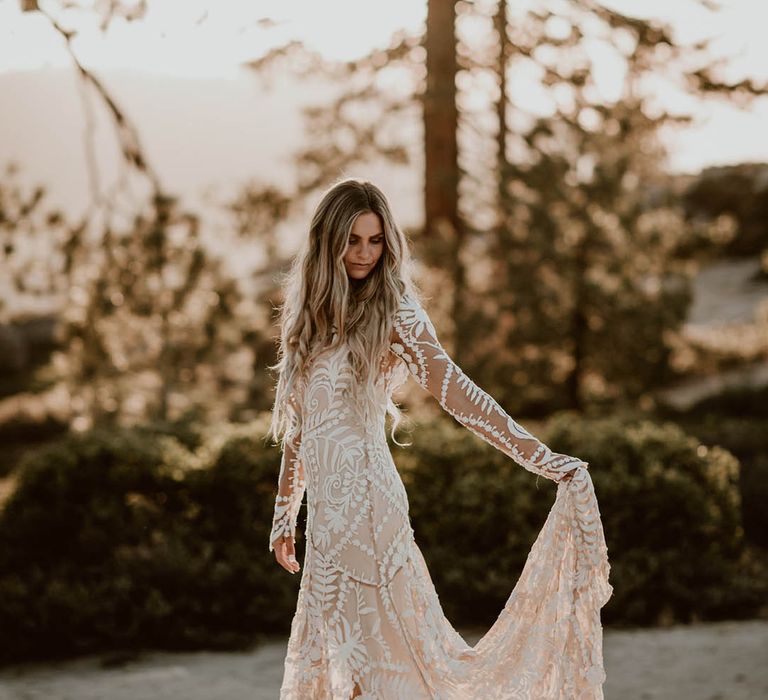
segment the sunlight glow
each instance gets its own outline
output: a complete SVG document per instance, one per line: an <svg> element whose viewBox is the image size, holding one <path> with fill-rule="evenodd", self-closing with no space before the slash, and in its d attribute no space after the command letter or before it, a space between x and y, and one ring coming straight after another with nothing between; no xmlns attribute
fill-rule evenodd
<svg viewBox="0 0 768 700"><path fill-rule="evenodd" d="M386 3L344 0L149 0L146 17L136 21L114 20L107 31L101 31L95 13L61 9L62 0L39 0L43 9L60 19L64 26L77 29L72 48L85 66L98 71L119 70L181 78L245 79L242 65L291 40L298 40L330 59L356 59L378 46L387 46L396 31L420 32L426 21L427 0L390 0ZM768 3L754 0L722 0L720 10L711 14L694 0L600 0L607 7L646 18L659 18L669 22L680 41L690 42L713 37L713 56L733 56L723 77L735 81L748 76L768 81L768 42L763 41L764 27L768 25ZM768 159L763 123L768 116L768 100L760 99L750 110L740 111L724 103L695 107L700 123L673 136L675 146L671 164L675 170L693 170L708 162ZM21 0L0 0L0 73L72 67L63 39L38 12L21 13ZM595 38L586 49L595 60L593 74L602 100L617 99L624 67L611 48ZM538 70L534 66L519 68L510 79L510 90L525 97L525 109L543 115L552 110L555 100L568 100L568 95L551 95L538 84ZM691 99L659 81L658 96L668 109L690 110ZM493 96L498 87L477 82L463 98L469 108L478 109ZM512 19L527 8L540 4L537 0L514 0L509 6ZM568 22L550 21L552 35L561 35L568 30ZM475 0L476 5L491 13L497 0ZM389 74L381 79L396 85L398 76ZM564 12L571 0L561 0ZM549 0L548 7L557 7L557 0ZM472 35L469 24L462 30Z"/></svg>
<svg viewBox="0 0 768 700"><path fill-rule="evenodd" d="M288 39L299 39L329 58L350 59L363 55L373 47L386 45L393 33L400 29L419 31L426 19L426 0L390 0L385 3L348 0L216 0L151 0L145 18L134 22L115 19L107 32L100 32L96 18L89 12L66 11L66 26L75 26L79 32L74 44L83 62L95 68L119 68L195 77L230 76L240 63L255 58ZM680 0L671 4L668 0L602 0L607 6L644 17L658 17L670 22L681 41L694 41L706 36L716 37L715 52L736 57L730 68L731 73L768 76L768 42L763 41L764 27L768 25L768 4L747 0L728 0L717 13L709 13L693 0ZM0 72L69 65L61 40L39 13L21 13L19 0L0 1ZM59 3L41 0L41 6L57 17L61 16ZM521 0L512 7L513 13L536 3L532 0ZM553 21L553 32L565 31ZM268 19L268 28L258 21Z"/></svg>
<svg viewBox="0 0 768 700"><path fill-rule="evenodd" d="M92 13L69 10L61 14L57 3L41 1L41 6L68 27L75 27L78 32L73 44L78 56L85 64L97 69L127 69L187 77L233 77L242 63L260 56L270 49L292 39L299 39L329 58L352 59L364 55L373 47L387 45L393 33L402 28L416 31L425 19L426 4L409 0L390 0L386 3L362 3L349 0L325 0L321 3L308 0L243 2L235 0L187 0L183 3L166 0L152 0L143 19L131 22L116 18L103 33ZM0 72L69 66L69 61L62 40L39 13L21 13L18 0L0 1ZM269 20L266 28L259 20Z"/></svg>

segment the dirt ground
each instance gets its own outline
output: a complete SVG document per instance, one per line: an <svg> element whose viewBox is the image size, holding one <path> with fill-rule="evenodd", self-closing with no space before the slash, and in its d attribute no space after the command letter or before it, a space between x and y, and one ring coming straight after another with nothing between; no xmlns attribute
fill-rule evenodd
<svg viewBox="0 0 768 700"><path fill-rule="evenodd" d="M285 639L266 644L249 653L149 653L122 664L105 666L103 657L94 656L68 662L17 666L0 670L0 700L276 700L279 694ZM768 696L768 620L703 624L658 630L604 631L604 649L607 679L604 687L606 700L765 700ZM466 634L467 641L474 644L476 636Z"/></svg>

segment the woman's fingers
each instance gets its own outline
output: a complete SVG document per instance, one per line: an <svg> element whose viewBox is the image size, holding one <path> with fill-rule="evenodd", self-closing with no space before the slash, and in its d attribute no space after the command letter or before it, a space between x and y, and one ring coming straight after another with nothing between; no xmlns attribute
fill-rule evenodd
<svg viewBox="0 0 768 700"><path fill-rule="evenodd" d="M576 469L572 469L564 474L562 478L563 482L571 479L575 473Z"/></svg>
<svg viewBox="0 0 768 700"><path fill-rule="evenodd" d="M295 573L299 570L299 566L295 556L295 549L293 537L284 537L277 540L274 548L275 556L279 564L284 568L291 573Z"/></svg>
<svg viewBox="0 0 768 700"><path fill-rule="evenodd" d="M298 572L299 568L300 568L297 560L295 554L295 545L294 540L295 539L291 538L287 541L286 546L287 562L291 565L292 569L292 573Z"/></svg>
<svg viewBox="0 0 768 700"><path fill-rule="evenodd" d="M566 481L571 479L579 468L583 467L584 469L588 469L588 462L582 462L581 466L572 469L567 472L562 476L561 480Z"/></svg>

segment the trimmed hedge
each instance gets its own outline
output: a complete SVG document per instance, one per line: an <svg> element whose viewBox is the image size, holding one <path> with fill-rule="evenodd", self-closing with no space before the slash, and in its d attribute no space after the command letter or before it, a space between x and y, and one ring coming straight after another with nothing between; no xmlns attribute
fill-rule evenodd
<svg viewBox="0 0 768 700"><path fill-rule="evenodd" d="M21 468L19 484L0 517L0 661L45 658L112 649L163 648L171 649L234 648L254 641L257 633L287 632L299 582L278 568L267 549L268 527L272 514L278 452L262 441L267 425L262 420L246 426L221 428L194 453L173 437L148 430L117 430L74 435L33 455Z"/></svg>
<svg viewBox="0 0 768 700"><path fill-rule="evenodd" d="M757 613L768 589L763 563L744 548L738 488L738 462L729 452L717 447L706 447L672 423L657 424L648 420L586 419L565 411L552 419L546 429L528 428L554 450L578 456L589 462L606 533L614 595L602 611L605 623L639 625L749 616ZM499 613L521 571L528 552L554 499L555 483L536 477L475 437L468 439L463 428L442 422L417 429L414 447L395 452L408 490L416 538L425 555L447 616L456 624L490 624Z"/></svg>
<svg viewBox="0 0 768 700"><path fill-rule="evenodd" d="M699 402L685 412L679 412L667 407L664 414L679 424L685 432L696 436L706 444L718 444L733 453L741 463L740 482L741 508L746 539L749 544L764 550L768 557L768 508L764 507L768 499L768 386L731 388Z"/></svg>
<svg viewBox="0 0 768 700"><path fill-rule="evenodd" d="M696 419L688 419L681 425L687 432L696 436L708 444L716 442L734 454L741 464L740 479L739 481L743 522L747 543L763 549L768 556L768 487L768 417L753 418L737 417L728 417L716 414L708 414Z"/></svg>
<svg viewBox="0 0 768 700"><path fill-rule="evenodd" d="M17 470L18 485L0 515L0 662L73 655L93 651L144 649L242 648L268 633L288 633L300 578L286 575L267 548L280 455L265 439L268 416L246 425L220 425L204 430L164 426L73 434L31 455ZM744 548L739 508L738 462L722 448L706 447L674 425L616 418L592 420L563 412L543 427L526 426L555 450L577 455L590 463L608 542L614 596L602 612L606 624L645 624L749 616L759 613L767 592L765 560ZM412 448L392 447L409 495L412 521L446 614L455 625L489 625L503 608L554 498L555 483L536 477L447 417L416 426ZM303 539L299 536L297 556L302 557Z"/></svg>

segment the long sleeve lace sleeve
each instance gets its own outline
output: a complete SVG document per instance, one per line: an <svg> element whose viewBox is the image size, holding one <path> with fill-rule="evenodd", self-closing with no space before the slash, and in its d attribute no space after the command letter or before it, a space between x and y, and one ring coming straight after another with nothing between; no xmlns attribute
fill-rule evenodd
<svg viewBox="0 0 768 700"><path fill-rule="evenodd" d="M468 429L530 471L558 482L574 469L587 468L588 463L568 455L554 452L509 416L491 396L475 384L450 357L441 345L432 322L421 304L407 293L395 315L390 349L405 362L418 383L437 399L441 407Z"/></svg>
<svg viewBox="0 0 768 700"><path fill-rule="evenodd" d="M298 513L300 509L306 486L304 469L299 454L301 442L301 422L298 410L294 403L289 403L290 424L286 432L284 447L282 453L278 484L278 491L275 503L272 527L269 539L269 551L273 551L275 541L282 536L289 536L294 537Z"/></svg>

